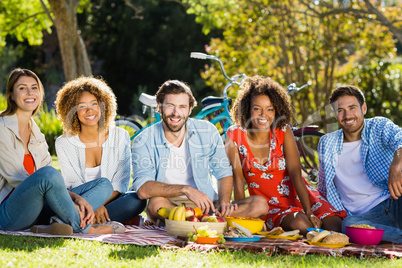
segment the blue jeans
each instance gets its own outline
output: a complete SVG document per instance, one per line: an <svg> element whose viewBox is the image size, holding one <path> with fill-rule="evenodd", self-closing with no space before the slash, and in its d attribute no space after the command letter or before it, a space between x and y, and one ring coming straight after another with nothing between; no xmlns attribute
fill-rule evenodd
<svg viewBox="0 0 402 268"><path fill-rule="evenodd" d="M110 197L113 192L113 188L109 180L105 178L99 178L83 184L71 189L70 191L83 197L92 207L94 211L104 204ZM49 222L50 217L57 215L59 215L51 208L50 204L44 207L38 221L39 224L44 224ZM84 229L79 228L77 230L73 228L74 232L83 233L87 233L91 225L87 225ZM64 180L63 182L64 187L65 189Z"/></svg>
<svg viewBox="0 0 402 268"><path fill-rule="evenodd" d="M79 214L70 196L65 187L64 181L61 175L57 170L50 166L46 166L38 170L28 177L18 185L10 196L0 206L0 229L5 230L23 230L29 228L35 223L45 204L46 201L49 206L64 223L71 225L74 231L81 230L80 225L80 219Z"/></svg>
<svg viewBox="0 0 402 268"><path fill-rule="evenodd" d="M384 235L382 240L391 242L402 243L402 196L398 200L388 199L382 202L373 208L369 211L363 214L354 216L349 216L343 220L342 226L342 230L345 234L345 227L354 224L367 224L373 226L378 229L384 229Z"/></svg>
<svg viewBox="0 0 402 268"><path fill-rule="evenodd" d="M130 191L120 195L119 197L105 205L106 210L107 209L109 216L112 221L117 221L122 223L128 220L141 213L144 209L146 205L147 201L139 199L137 193Z"/></svg>

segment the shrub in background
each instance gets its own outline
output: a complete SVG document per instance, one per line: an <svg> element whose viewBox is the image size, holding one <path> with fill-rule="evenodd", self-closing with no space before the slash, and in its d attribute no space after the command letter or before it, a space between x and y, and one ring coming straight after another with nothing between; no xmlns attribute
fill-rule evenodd
<svg viewBox="0 0 402 268"><path fill-rule="evenodd" d="M45 104L43 108L36 116L35 114L34 119L43 134L45 135L46 141L49 147L49 151L51 155L56 155L55 145L55 141L57 137L58 137L63 134L63 129L61 123L57 118L55 111L54 109L48 110L48 109L46 105Z"/></svg>
<svg viewBox="0 0 402 268"><path fill-rule="evenodd" d="M0 94L0 111L4 111L6 108L7 103L6 102L6 97L2 94Z"/></svg>

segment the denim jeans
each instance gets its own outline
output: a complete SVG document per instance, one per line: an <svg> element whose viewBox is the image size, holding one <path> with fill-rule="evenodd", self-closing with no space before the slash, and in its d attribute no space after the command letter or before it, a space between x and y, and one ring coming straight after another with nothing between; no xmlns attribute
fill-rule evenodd
<svg viewBox="0 0 402 268"><path fill-rule="evenodd" d="M109 218L113 221L123 222L128 220L141 213L144 209L146 205L147 201L139 199L137 193L132 191L122 194L113 201L104 206L108 210Z"/></svg>
<svg viewBox="0 0 402 268"><path fill-rule="evenodd" d="M402 243L402 196L398 200L388 199L382 202L373 208L369 211L363 214L354 216L349 216L343 220L342 227L342 231L345 232L345 227L354 224L367 224L373 226L378 229L384 229L384 235L382 240L391 242Z"/></svg>
<svg viewBox="0 0 402 268"><path fill-rule="evenodd" d="M113 188L109 180L105 178L99 178L83 184L71 189L70 191L83 197L92 207L94 211L104 204L108 200L112 194ZM48 223L50 218L54 216L58 216L58 214L51 208L50 204L45 206L39 218L38 223L40 224L44 224ZM87 225L84 229L78 228L76 229L73 227L74 232L81 233L87 233L91 225ZM63 186L65 186L63 180Z"/></svg>
<svg viewBox="0 0 402 268"><path fill-rule="evenodd" d="M18 185L8 199L5 200L0 206L0 229L5 230L23 230L29 228L35 223L45 204L46 201L49 206L64 223L71 225L74 231L81 230L80 225L80 218L78 212L65 187L64 181L61 175L57 170L50 166L46 166L38 170L28 177Z"/></svg>

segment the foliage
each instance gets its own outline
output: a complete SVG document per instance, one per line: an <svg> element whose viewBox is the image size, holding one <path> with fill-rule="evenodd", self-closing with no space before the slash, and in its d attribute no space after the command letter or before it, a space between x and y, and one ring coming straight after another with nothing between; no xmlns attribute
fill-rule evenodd
<svg viewBox="0 0 402 268"><path fill-rule="evenodd" d="M162 83L169 79L178 79L187 82L192 89L197 99L204 97L211 91L200 77L200 72L205 62L189 58L191 51L204 51L204 45L208 43L212 33L208 36L201 35L201 26L194 22L195 16L186 14L186 10L180 3L173 1L141 0L135 1L135 6L143 8L141 14L142 18L138 18L135 11L115 0L104 0L100 9L89 13L84 13L79 17L84 39L90 41L89 52L94 62L93 72L95 76L101 74L107 81L116 94L119 107L119 114L130 116L134 114L142 115L142 106L138 99L140 93L144 92L154 95Z"/></svg>
<svg viewBox="0 0 402 268"><path fill-rule="evenodd" d="M402 259L373 258L369 259L348 257L341 258L316 254L302 255L286 255L274 254L270 255L253 253L242 251L201 252L184 250L165 250L155 246L122 245L101 243L96 241L87 241L78 239L44 238L25 236L18 236L0 235L0 267L7 267L220 267L224 268L233 266L240 267L369 267L401 267Z"/></svg>
<svg viewBox="0 0 402 268"><path fill-rule="evenodd" d="M71 80L81 74L89 75L91 72L90 64L87 55L86 50L77 27L76 19L77 13L82 12L88 7L90 0L77 0L73 1L69 0L43 0L35 1L13 0L4 0L0 2L0 30L0 48L6 45L6 37L14 37L20 42L26 41L32 46L38 45L42 44L45 35L51 34L53 24L57 28L58 36L58 42L63 60L64 73L67 80Z"/></svg>
<svg viewBox="0 0 402 268"><path fill-rule="evenodd" d="M5 46L5 37L10 34L16 37L20 42L27 40L32 45L39 45L42 43L43 31L51 32L52 23L45 11L40 1L9 0L2 0L0 3L0 27L2 30L0 33L0 46Z"/></svg>
<svg viewBox="0 0 402 268"><path fill-rule="evenodd" d="M206 51L211 54L218 56L225 62L229 73L245 73L250 76L256 75L269 76L284 86L294 82L298 85L309 84L308 88L292 96L293 103L298 113L298 122L321 124L323 128L329 116L323 108L328 102L330 93L339 83L353 83L365 92L369 92L373 90L386 91L390 83L382 83L378 76L369 78L375 79L376 88L370 88L370 83L362 81L368 76L361 76L361 82L348 80L353 74L340 74L342 67L353 61L362 66L369 66L386 58L395 58L395 46L391 36L384 26L377 23L364 21L346 13L320 17L311 13L309 6L302 5L296 0L274 0L236 1L236 5L223 9L210 6L206 9L194 9L200 5L206 7L205 2L213 2L206 0L187 0L192 8L188 12L198 11L197 16L215 19L221 23L208 23L208 28L212 25L221 25L224 37L212 39ZM202 75L214 89L223 87L224 82L218 74L216 66L210 66ZM330 6L323 4L315 7L323 12L330 11ZM236 96L236 91L231 93Z"/></svg>
<svg viewBox="0 0 402 268"><path fill-rule="evenodd" d="M0 111L4 111L7 107L7 104L5 95L1 94L0 95Z"/></svg>
<svg viewBox="0 0 402 268"><path fill-rule="evenodd" d="M35 114L34 119L43 134L45 135L46 141L49 147L49 151L51 155L55 155L56 153L55 146L55 142L56 138L62 135L63 131L61 123L57 118L55 111L54 109L48 110L48 109L46 105L45 104L43 108L36 116Z"/></svg>
<svg viewBox="0 0 402 268"><path fill-rule="evenodd" d="M27 40L30 45L38 45L42 44L44 31L50 33L52 32L53 16L50 6L47 0L34 1L16 0L2 0L0 3L0 30L0 46L3 46L7 43L5 39L7 35L15 36L19 42ZM88 9L90 0L79 0L78 14Z"/></svg>

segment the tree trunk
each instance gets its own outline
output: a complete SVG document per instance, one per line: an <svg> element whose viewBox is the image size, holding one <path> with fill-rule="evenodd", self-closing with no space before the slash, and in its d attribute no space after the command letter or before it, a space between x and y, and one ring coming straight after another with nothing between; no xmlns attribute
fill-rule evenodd
<svg viewBox="0 0 402 268"><path fill-rule="evenodd" d="M48 0L54 15L54 22L57 32L63 63L63 66L66 82L74 79L81 75L85 75L87 76L92 74L91 68L85 45L82 38L78 32L77 19L76 11L80 0Z"/></svg>

